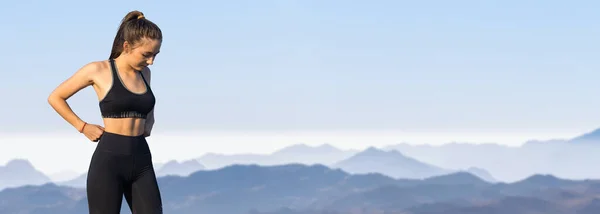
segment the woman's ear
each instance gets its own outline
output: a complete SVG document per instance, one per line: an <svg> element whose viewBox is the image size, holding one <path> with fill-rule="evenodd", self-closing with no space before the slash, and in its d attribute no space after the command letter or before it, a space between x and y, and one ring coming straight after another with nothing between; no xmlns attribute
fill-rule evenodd
<svg viewBox="0 0 600 214"><path fill-rule="evenodd" d="M131 48L131 44L127 41L126 40L123 44L123 51L121 52L125 53L129 53L129 52Z"/></svg>

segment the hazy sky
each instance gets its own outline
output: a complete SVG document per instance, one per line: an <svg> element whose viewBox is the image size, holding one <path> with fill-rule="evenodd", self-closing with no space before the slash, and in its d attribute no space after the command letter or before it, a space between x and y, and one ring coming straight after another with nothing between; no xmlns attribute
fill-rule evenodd
<svg viewBox="0 0 600 214"><path fill-rule="evenodd" d="M195 147L198 155L208 151L229 152L266 152L293 143L319 144L334 141L341 147L359 147L371 144L396 143L414 138L387 138L376 132L399 133L429 137L438 132L447 133L448 138L438 138L436 143L457 140L489 141L518 143L531 138L571 137L600 127L600 99L595 98L599 89L600 24L599 1L531 1L515 0L493 1L332 1L123 1L107 0L96 3L58 0L54 1L6 1L0 8L1 77L0 82L0 152L0 163L18 155L43 162L45 157L29 151L36 148L47 148L47 152L59 150L88 157L93 146L48 106L46 98L55 87L87 62L107 59L120 19L131 10L140 10L161 27L164 34L162 50L153 67L153 89L157 97L155 135L153 139L157 147L170 145L169 132L185 133L186 139L168 151L156 149L157 158L183 158L177 151L193 151L185 146ZM101 123L97 99L91 86L68 101L76 113L89 122ZM332 139L296 138L298 133L330 133L335 136L349 138L350 134L375 133L359 142L347 143L342 138ZM230 143L213 146L203 141L213 136L243 136L235 140L222 138L217 141ZM242 137L256 132L282 134L286 141L270 135L250 139Z"/></svg>

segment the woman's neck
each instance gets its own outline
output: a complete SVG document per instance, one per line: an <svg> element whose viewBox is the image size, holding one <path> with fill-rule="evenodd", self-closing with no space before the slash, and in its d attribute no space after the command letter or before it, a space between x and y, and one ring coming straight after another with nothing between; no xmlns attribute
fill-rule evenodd
<svg viewBox="0 0 600 214"><path fill-rule="evenodd" d="M118 70L119 71L124 72L122 73L132 74L136 72L136 70L131 67L125 60L123 60L122 56L118 56L120 57L115 58L115 63Z"/></svg>

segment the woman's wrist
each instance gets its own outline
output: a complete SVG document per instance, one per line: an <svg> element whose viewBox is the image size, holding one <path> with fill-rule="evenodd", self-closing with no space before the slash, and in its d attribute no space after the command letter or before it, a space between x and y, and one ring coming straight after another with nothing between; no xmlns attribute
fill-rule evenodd
<svg viewBox="0 0 600 214"><path fill-rule="evenodd" d="M87 122L83 121L81 121L79 127L77 129L79 133L83 133L83 131L85 127L87 124Z"/></svg>

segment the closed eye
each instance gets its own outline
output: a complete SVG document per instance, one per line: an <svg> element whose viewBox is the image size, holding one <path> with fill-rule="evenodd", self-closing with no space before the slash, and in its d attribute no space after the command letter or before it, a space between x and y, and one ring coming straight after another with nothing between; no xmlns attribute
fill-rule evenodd
<svg viewBox="0 0 600 214"><path fill-rule="evenodd" d="M155 54L151 52L147 52L142 55L145 57L150 57L155 56L160 52L158 52Z"/></svg>

